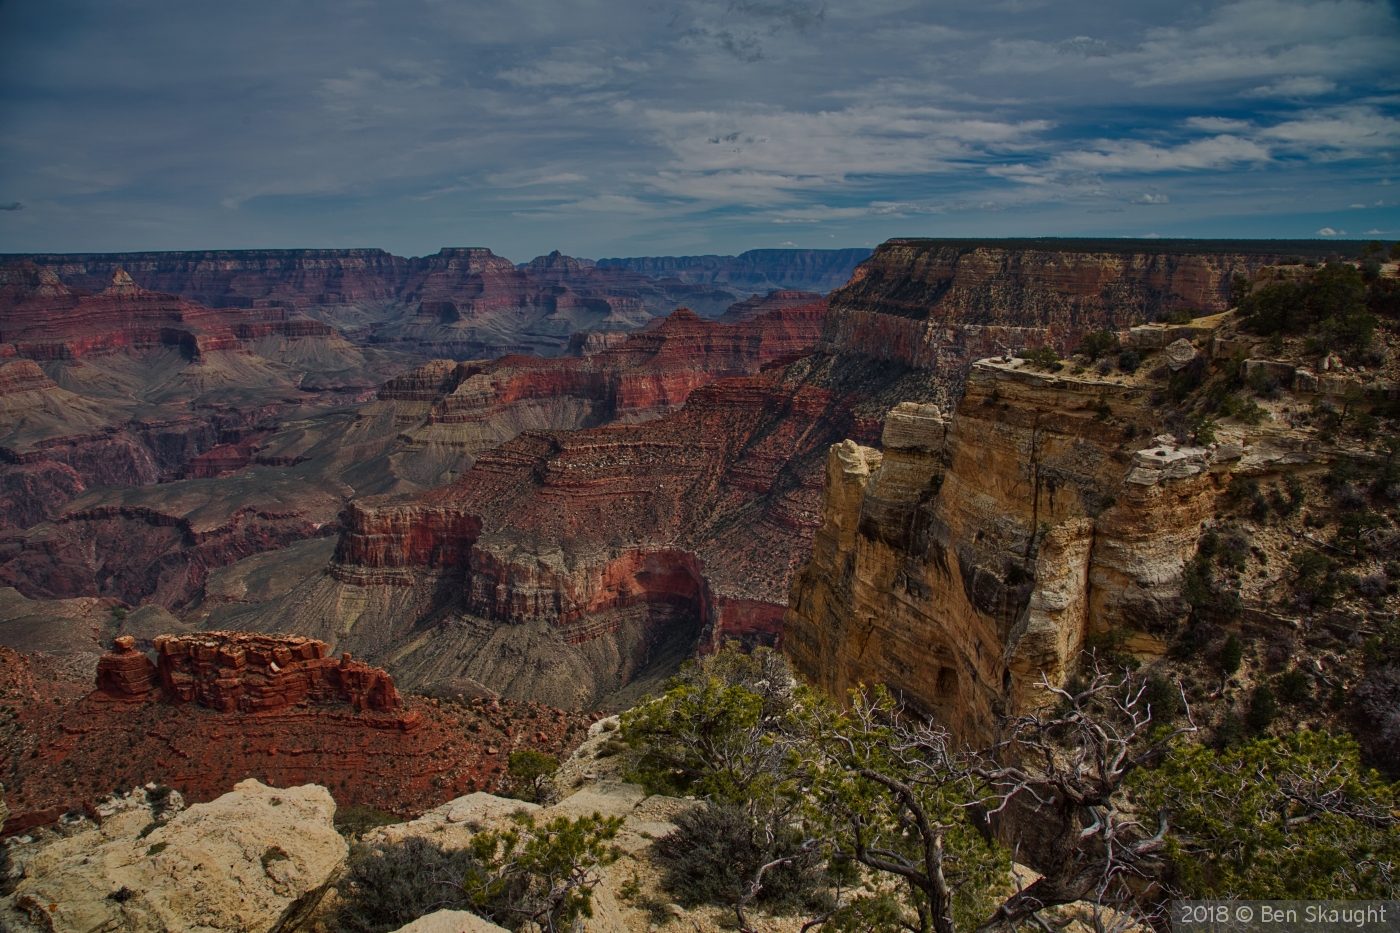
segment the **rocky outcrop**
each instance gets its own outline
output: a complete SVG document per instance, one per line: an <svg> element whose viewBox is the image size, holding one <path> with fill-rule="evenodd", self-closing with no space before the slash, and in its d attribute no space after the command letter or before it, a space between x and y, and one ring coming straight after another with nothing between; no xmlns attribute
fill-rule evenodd
<svg viewBox="0 0 1400 933"><path fill-rule="evenodd" d="M503 928L491 923L476 915L467 911L451 910L439 910L419 918L400 928L393 933L503 933Z"/></svg>
<svg viewBox="0 0 1400 933"><path fill-rule="evenodd" d="M155 639L159 664L151 690L141 693L149 662L125 641L98 664L100 689L73 697L46 663L37 682L26 657L0 648L0 698L14 714L0 718L1 766L11 812L2 830L7 837L48 825L73 810L100 814L107 795L156 781L195 801L212 800L250 776L280 787L310 782L326 785L341 805L362 805L405 814L421 813L461 794L501 787L510 753L530 747L562 758L582 739L590 719L539 704L497 699L480 685L454 684L437 699L400 695L382 670L349 659L325 657L325 644L302 638L202 632Z"/></svg>
<svg viewBox="0 0 1400 933"><path fill-rule="evenodd" d="M764 295L756 295L730 306L720 318L720 323L740 323L754 318L771 311L808 306L823 300L823 296L817 292L789 289L771 291Z"/></svg>
<svg viewBox="0 0 1400 933"><path fill-rule="evenodd" d="M113 650L102 656L97 665L96 687L99 694L117 700L138 702L145 699L158 682L156 666L152 664L145 654L135 649L135 638L131 636L119 636L114 641Z"/></svg>
<svg viewBox="0 0 1400 933"><path fill-rule="evenodd" d="M392 711L403 709L403 702L390 677L382 670L354 661L348 653L337 660L326 657L328 646L322 642L297 636L265 636L235 632L206 632L180 636L159 636L155 641L160 682L172 697L224 712L268 711L312 703L348 704L357 710ZM114 668L124 663L123 646L119 638L116 654L105 656L99 664L98 685L102 690L105 664L109 681ZM417 717L404 717L401 728L416 727Z"/></svg>
<svg viewBox="0 0 1400 933"><path fill-rule="evenodd" d="M1227 307L1230 281L1234 275L1248 275L1288 254L1316 254L1317 244L1288 241L1154 241L1149 245L1126 241L1057 239L988 241L966 240L894 239L882 244L853 274L848 284L832 293L822 341L832 352L853 353L938 371L945 376L936 402L950 408L961 395L963 379L974 360L1026 347L1050 344L1063 353L1073 348L1084 334L1098 329L1121 330L1178 307L1220 312Z"/></svg>
<svg viewBox="0 0 1400 933"><path fill-rule="evenodd" d="M830 450L824 487L824 519L809 560L794 581L784 625L784 648L799 670L836 696L859 684L883 683L968 738L988 739L1000 714L1025 711L1048 701L1039 679L1058 685L1072 671L1078 652L1090 634L1117 629L1136 650L1159 653L1188 613L1181 595L1183 566L1224 485L1226 462L1209 451L1163 444L1134 452L1122 426L1142 414L1145 390L1128 377L1065 376L1036 370L1022 361L997 358L973 365L963 401L947 421L932 405L905 404L889 412L879 452L847 441Z"/></svg>
<svg viewBox="0 0 1400 933"><path fill-rule="evenodd" d="M148 833L149 811L129 811L104 821L101 832L92 829L49 844L26 864L24 877L0 906L11 929L60 933L86 933L103 928L158 933L196 930L262 933L293 929L312 913L343 864L349 848L331 823L337 805L325 788L313 785L275 788L247 779L214 801L194 805Z"/></svg>

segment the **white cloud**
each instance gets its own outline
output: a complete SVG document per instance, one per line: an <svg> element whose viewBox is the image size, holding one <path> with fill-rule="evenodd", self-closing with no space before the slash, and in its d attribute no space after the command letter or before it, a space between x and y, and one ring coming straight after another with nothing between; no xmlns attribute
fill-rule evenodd
<svg viewBox="0 0 1400 933"><path fill-rule="evenodd" d="M498 77L520 87L528 88L555 87L597 88L607 83L613 75L613 69L587 62L573 61L545 61L498 72Z"/></svg>
<svg viewBox="0 0 1400 933"><path fill-rule="evenodd" d="M1165 194L1159 194L1145 193L1140 197L1135 199L1135 203L1148 204L1165 204L1170 202L1169 196Z"/></svg>
<svg viewBox="0 0 1400 933"><path fill-rule="evenodd" d="M1106 58L1125 51L1124 47L1116 43L1084 36L1080 36L1061 42L1055 47L1060 54L1077 56L1083 58Z"/></svg>
<svg viewBox="0 0 1400 933"><path fill-rule="evenodd" d="M1267 163L1270 159L1269 150L1252 140L1226 134L1193 141L1176 146L1158 146L1136 141L1101 140L1091 149L1065 152L1051 161L1056 168L1109 173L1170 171L1225 168L1239 165Z"/></svg>
<svg viewBox="0 0 1400 933"><path fill-rule="evenodd" d="M1258 138L1277 142L1296 150L1310 152L1319 158L1351 158L1390 149L1400 144L1400 120L1369 106L1348 106L1319 111L1308 111L1297 117L1257 131Z"/></svg>
<svg viewBox="0 0 1400 933"><path fill-rule="evenodd" d="M822 188L858 177L963 172L1004 149L1038 148L1040 136L1053 125L1045 120L1001 121L930 107L855 106L835 111L802 112L778 109L735 113L712 111L648 111L646 117L657 142L672 152L673 160L650 181L657 190L682 197L771 201L792 190Z"/></svg>
<svg viewBox="0 0 1400 933"><path fill-rule="evenodd" d="M1205 21L1193 27L1170 26L1149 30L1141 47L1135 78L1140 85L1177 84L1276 77L1296 94L1331 79L1327 77L1358 73L1393 63L1396 43L1386 27L1391 17L1383 4L1364 0L1244 0L1219 6Z"/></svg>
<svg viewBox="0 0 1400 933"><path fill-rule="evenodd" d="M1346 230L1337 230L1330 227L1324 227L1315 232L1317 236L1325 237L1342 236L1346 235Z"/></svg>
<svg viewBox="0 0 1400 933"><path fill-rule="evenodd" d="M1188 128L1209 133L1246 133L1254 128L1254 124L1248 121L1231 118L1212 116L1197 116L1186 119L1185 124Z"/></svg>
<svg viewBox="0 0 1400 933"><path fill-rule="evenodd" d="M1304 97L1312 97L1334 92L1337 87L1336 82L1317 76L1299 76L1280 80L1268 85L1261 86L1242 92L1241 96L1252 98L1262 98L1281 97L1285 98Z"/></svg>

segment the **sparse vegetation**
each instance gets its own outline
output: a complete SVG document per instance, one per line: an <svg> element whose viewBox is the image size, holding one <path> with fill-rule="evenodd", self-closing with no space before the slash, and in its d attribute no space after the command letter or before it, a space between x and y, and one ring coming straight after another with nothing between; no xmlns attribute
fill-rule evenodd
<svg viewBox="0 0 1400 933"><path fill-rule="evenodd" d="M338 933L387 933L433 911L445 909L469 910L513 931L530 924L547 933L564 933L580 918L592 916L592 891L600 879L599 869L617 860L618 852L611 844L622 825L621 818L602 818L596 814L576 819L560 817L539 825L530 816L517 816L515 828L477 833L468 848L451 850L416 835L397 843L354 844L345 874L338 883L339 906L330 926Z"/></svg>
<svg viewBox="0 0 1400 933"><path fill-rule="evenodd" d="M559 761L554 757L534 749L523 749L510 753L507 764L507 771L512 783L512 791L515 796L538 803L549 796L552 776L558 771Z"/></svg>
<svg viewBox="0 0 1400 933"><path fill-rule="evenodd" d="M1063 369L1059 354L1053 347L1047 344L1033 348L1024 349L1018 353L1019 357L1038 369L1057 371Z"/></svg>

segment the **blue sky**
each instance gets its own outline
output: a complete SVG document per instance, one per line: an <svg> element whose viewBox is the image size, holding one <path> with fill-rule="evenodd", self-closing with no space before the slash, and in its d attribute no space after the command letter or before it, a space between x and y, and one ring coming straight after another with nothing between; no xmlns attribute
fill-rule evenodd
<svg viewBox="0 0 1400 933"><path fill-rule="evenodd" d="M797 0L532 0L528 2L242 0L238 3L0 0L0 251L376 246L414 256L448 245L484 245L519 262L553 249L590 257L872 245L892 236L1188 236L1400 238L1400 5L1392 0L1241 0L1237 2Z"/></svg>

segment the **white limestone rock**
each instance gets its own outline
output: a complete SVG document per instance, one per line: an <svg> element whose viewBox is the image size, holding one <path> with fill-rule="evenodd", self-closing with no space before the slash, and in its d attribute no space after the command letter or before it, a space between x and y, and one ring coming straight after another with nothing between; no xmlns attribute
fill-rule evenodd
<svg viewBox="0 0 1400 933"><path fill-rule="evenodd" d="M277 790L250 778L216 800L188 808L142 838L140 821L121 818L141 811L125 807L101 828L52 842L26 865L25 876L10 896L0 901L0 915L12 930L43 930L52 933L94 933L118 929L126 933L272 933L291 928L311 913L343 866L349 848L332 823L336 805L326 789L315 784Z"/></svg>

